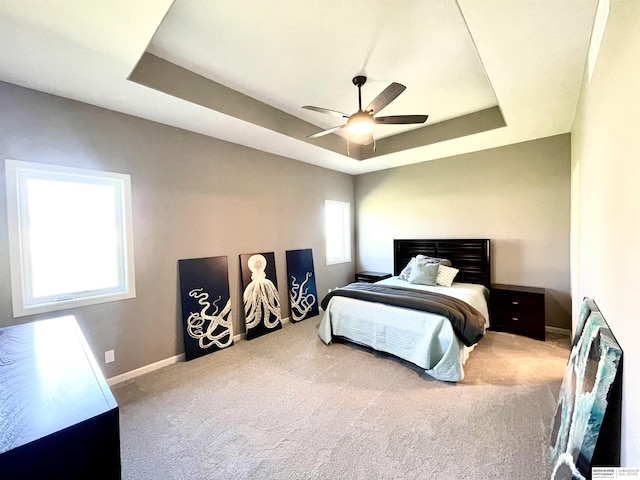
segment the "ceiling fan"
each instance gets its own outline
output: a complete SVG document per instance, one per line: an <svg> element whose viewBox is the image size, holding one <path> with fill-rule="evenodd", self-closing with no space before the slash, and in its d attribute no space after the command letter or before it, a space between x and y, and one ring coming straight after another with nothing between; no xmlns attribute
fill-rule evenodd
<svg viewBox="0 0 640 480"><path fill-rule="evenodd" d="M337 131L346 127L352 134L360 136L371 132L375 124L417 124L424 123L427 119L429 115L401 115L376 117L377 114L399 96L406 88L404 85L395 82L390 85L384 90L367 106L365 110L362 109L361 88L366 82L366 76L357 76L352 79L353 84L358 87L358 111L350 115L337 111L320 107L312 106L303 106L302 108L338 117L348 119L345 124L327 129L307 136L307 138L317 138ZM374 151L375 149L375 136L374 138Z"/></svg>

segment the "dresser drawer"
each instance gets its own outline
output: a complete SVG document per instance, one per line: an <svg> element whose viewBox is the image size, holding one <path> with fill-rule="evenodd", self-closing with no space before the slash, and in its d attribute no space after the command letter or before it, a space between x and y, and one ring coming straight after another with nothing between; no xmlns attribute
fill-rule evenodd
<svg viewBox="0 0 640 480"><path fill-rule="evenodd" d="M498 285L494 285L491 290L490 303L490 321L492 329L523 335L542 340L545 338L545 296L544 289L529 287Z"/></svg>

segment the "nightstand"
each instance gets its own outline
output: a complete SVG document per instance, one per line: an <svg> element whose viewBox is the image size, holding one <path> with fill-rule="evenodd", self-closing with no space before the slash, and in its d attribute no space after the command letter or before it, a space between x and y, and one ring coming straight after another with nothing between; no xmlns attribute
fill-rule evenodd
<svg viewBox="0 0 640 480"><path fill-rule="evenodd" d="M545 341L545 289L541 288L512 285L494 284L491 289L490 300L490 322L492 330L503 331L526 336L539 340Z"/></svg>
<svg viewBox="0 0 640 480"><path fill-rule="evenodd" d="M360 282L373 283L385 279L389 278L393 275L389 273L366 271L362 271L364 272L359 272L355 274L355 282Z"/></svg>

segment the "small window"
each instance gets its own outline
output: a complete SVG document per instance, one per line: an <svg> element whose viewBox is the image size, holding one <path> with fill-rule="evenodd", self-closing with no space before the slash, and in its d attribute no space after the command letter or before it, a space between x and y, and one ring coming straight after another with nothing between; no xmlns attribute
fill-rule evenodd
<svg viewBox="0 0 640 480"><path fill-rule="evenodd" d="M600 49L604 34L610 10L610 0L598 0L597 3L594 23L592 29L588 52L587 59L587 63L588 83L590 83L594 72L595 66Z"/></svg>
<svg viewBox="0 0 640 480"><path fill-rule="evenodd" d="M15 317L135 297L132 219L131 212L131 188L129 175L10 160L6 160L5 164L13 310Z"/></svg>
<svg viewBox="0 0 640 480"><path fill-rule="evenodd" d="M347 262L351 262L351 237L350 214L350 203L330 200L325 200L325 225L326 247L326 261L327 265Z"/></svg>

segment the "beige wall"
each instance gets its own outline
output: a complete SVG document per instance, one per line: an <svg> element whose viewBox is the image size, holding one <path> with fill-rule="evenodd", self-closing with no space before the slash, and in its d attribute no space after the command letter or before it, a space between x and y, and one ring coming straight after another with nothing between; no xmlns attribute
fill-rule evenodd
<svg viewBox="0 0 640 480"><path fill-rule="evenodd" d="M312 247L319 295L330 287L347 283L353 278L354 262L326 267L324 255L323 209L325 198L353 202L354 180L351 176L224 142L181 130L76 102L0 83L0 159L6 158L105 170L131 174L132 184L137 298L129 300L73 309L65 312L13 319L10 294L4 165L0 172L0 327L68 313L75 314L100 364L105 350L115 349L116 362L102 367L109 377L183 353L177 265L177 259L227 255L235 334L243 332L238 254L274 251L276 257L279 290L283 306L283 318L289 315L286 275L285 250Z"/></svg>
<svg viewBox="0 0 640 480"><path fill-rule="evenodd" d="M640 4L637 0L611 1L611 10L591 83L585 76L572 133L573 199L573 255L572 276L576 298L592 297L599 306L624 352L622 442L622 466L640 467L640 383L636 377L640 367L640 318L638 306L638 273L640 269L640 133L638 118L640 109Z"/></svg>
<svg viewBox="0 0 640 480"><path fill-rule="evenodd" d="M362 175L356 178L356 226L358 269L393 272L392 242L394 238L490 238L492 242L492 282L507 283L547 288L547 325L570 329L571 307L569 273L570 177L570 139L569 134Z"/></svg>

